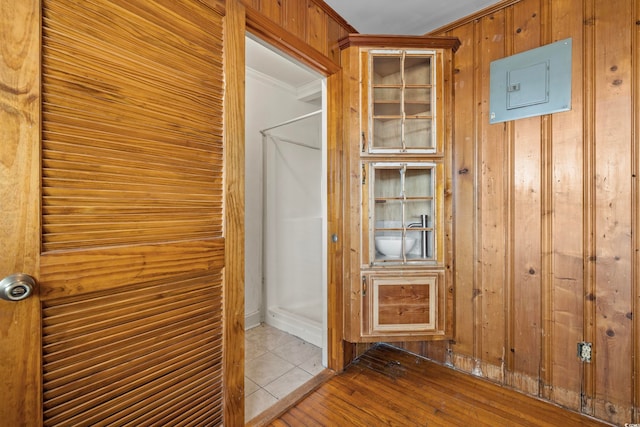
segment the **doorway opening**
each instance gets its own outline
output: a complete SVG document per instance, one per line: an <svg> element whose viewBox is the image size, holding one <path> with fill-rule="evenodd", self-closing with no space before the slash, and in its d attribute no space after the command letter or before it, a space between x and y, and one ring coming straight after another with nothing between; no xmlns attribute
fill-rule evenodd
<svg viewBox="0 0 640 427"><path fill-rule="evenodd" d="M245 178L245 348L245 419L250 420L322 371L327 365L327 250L325 237L327 232L326 149L326 82L324 77L253 36L246 36Z"/></svg>

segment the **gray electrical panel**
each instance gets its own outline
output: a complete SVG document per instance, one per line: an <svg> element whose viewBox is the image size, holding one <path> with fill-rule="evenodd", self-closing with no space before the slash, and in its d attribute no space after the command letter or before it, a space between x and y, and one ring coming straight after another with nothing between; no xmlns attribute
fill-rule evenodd
<svg viewBox="0 0 640 427"><path fill-rule="evenodd" d="M528 117L571 110L571 67L572 39L570 38L494 61L490 64L490 123L496 123Z"/></svg>

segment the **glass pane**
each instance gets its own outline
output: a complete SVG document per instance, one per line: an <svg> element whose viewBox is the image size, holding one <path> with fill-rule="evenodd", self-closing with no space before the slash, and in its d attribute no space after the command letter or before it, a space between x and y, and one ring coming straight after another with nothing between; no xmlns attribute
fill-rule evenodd
<svg viewBox="0 0 640 427"><path fill-rule="evenodd" d="M416 118L420 116L425 116L429 115L430 105L426 102L405 102L405 113L408 118Z"/></svg>
<svg viewBox="0 0 640 427"><path fill-rule="evenodd" d="M434 234L432 229L433 221L433 200L426 200L414 201L412 200L405 203L405 213L407 221L407 225L406 236L410 238L415 239L416 243L409 252L408 256L412 258L420 258L423 259L433 257L433 243L432 239Z"/></svg>
<svg viewBox="0 0 640 427"><path fill-rule="evenodd" d="M401 116L402 112L401 107L401 95L402 93L401 88L374 88L373 92L374 96L373 105L373 114L376 116Z"/></svg>
<svg viewBox="0 0 640 427"><path fill-rule="evenodd" d="M402 121L400 118L396 119L382 119L374 118L373 123L373 142L372 144L373 148L386 148L401 149L402 147L401 133L402 125Z"/></svg>
<svg viewBox="0 0 640 427"><path fill-rule="evenodd" d="M375 174L374 191L376 199L381 198L392 198L401 196L401 188L400 169L387 169L375 168Z"/></svg>
<svg viewBox="0 0 640 427"><path fill-rule="evenodd" d="M381 229L400 229L402 226L402 200L384 200L382 201L378 200L375 204L375 220L376 228ZM387 234L398 234L402 232L399 230L392 233L384 233Z"/></svg>
<svg viewBox="0 0 640 427"><path fill-rule="evenodd" d="M433 171L431 168L425 169L419 169L407 168L405 175L405 194L407 198L418 197L433 197L433 184L432 175Z"/></svg>
<svg viewBox="0 0 640 427"><path fill-rule="evenodd" d="M376 85L380 84L395 85L401 85L401 57L395 56L373 56L373 84Z"/></svg>
<svg viewBox="0 0 640 427"><path fill-rule="evenodd" d="M373 89L374 102L389 101L400 103L401 99L401 87L378 87Z"/></svg>
<svg viewBox="0 0 640 427"><path fill-rule="evenodd" d="M405 214L406 226L409 228L421 228L423 219L425 219L426 223L425 227L430 227L433 222L433 200L410 200L405 202Z"/></svg>
<svg viewBox="0 0 640 427"><path fill-rule="evenodd" d="M418 116L432 116L431 88L405 88L405 112L407 115Z"/></svg>
<svg viewBox="0 0 640 427"><path fill-rule="evenodd" d="M423 149L434 148L434 141L432 129L432 118L423 119L407 118L405 122L405 143L407 148L421 148Z"/></svg>
<svg viewBox="0 0 640 427"><path fill-rule="evenodd" d="M410 163L406 164L374 163L371 169L373 193L375 199L371 205L373 226L371 238L371 253L377 261L403 261L403 253L408 261L432 260L434 256L434 239L435 233L433 228L435 211L434 189L435 185L435 165L428 163Z"/></svg>
<svg viewBox="0 0 640 427"><path fill-rule="evenodd" d="M431 70L431 56L407 56L405 60L405 67L404 71L405 75L405 83L409 85L428 85L432 83L431 78L432 73Z"/></svg>
<svg viewBox="0 0 640 427"><path fill-rule="evenodd" d="M402 112L401 109L401 105L399 102L395 103L391 102L383 102L385 103L378 102L374 102L374 116L401 116Z"/></svg>

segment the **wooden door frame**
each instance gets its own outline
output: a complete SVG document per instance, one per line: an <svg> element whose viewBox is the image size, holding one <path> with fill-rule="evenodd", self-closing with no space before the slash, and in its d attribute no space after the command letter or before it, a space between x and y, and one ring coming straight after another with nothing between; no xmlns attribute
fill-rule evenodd
<svg viewBox="0 0 640 427"><path fill-rule="evenodd" d="M0 22L7 25L0 28L6 56L0 59L0 103L3 152L0 171L2 200L0 204L0 214L3 218L2 243L3 255L0 259L0 278L16 273L25 273L39 279L40 240L40 190L41 56L41 9L40 0L21 1L19 7L11 0L0 0ZM22 301L12 302L0 300L0 326L3 342L20 343L20 345L0 346L0 383L3 393L0 409L0 420L7 425L38 425L42 412L42 385L41 354L32 350L41 347L39 304L39 288L36 284L32 296ZM39 331L27 336L23 333L25 329Z"/></svg>
<svg viewBox="0 0 640 427"><path fill-rule="evenodd" d="M344 351L342 337L342 278L343 274L342 255L343 230L342 225L342 185L341 174L342 150L339 146L341 127L340 115L341 107L341 68L327 57L289 33L253 9L245 7L240 0L226 1L225 66L226 95L225 100L225 235L226 239L224 331L225 425L243 425L244 413L244 290L245 182L245 38L247 31L312 68L327 78L327 152L328 234L337 237L337 243L328 238L327 308L328 312L328 368L338 371L344 369Z"/></svg>

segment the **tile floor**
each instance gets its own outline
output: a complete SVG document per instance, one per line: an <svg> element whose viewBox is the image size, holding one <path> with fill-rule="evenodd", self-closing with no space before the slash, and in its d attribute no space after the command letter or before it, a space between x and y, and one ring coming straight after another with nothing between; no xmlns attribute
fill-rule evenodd
<svg viewBox="0 0 640 427"><path fill-rule="evenodd" d="M294 336L265 324L245 331L245 420L248 421L269 407L323 370L321 349Z"/></svg>

